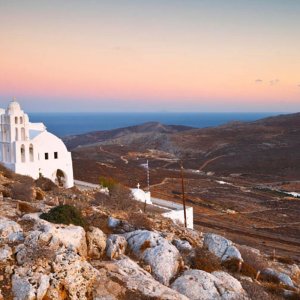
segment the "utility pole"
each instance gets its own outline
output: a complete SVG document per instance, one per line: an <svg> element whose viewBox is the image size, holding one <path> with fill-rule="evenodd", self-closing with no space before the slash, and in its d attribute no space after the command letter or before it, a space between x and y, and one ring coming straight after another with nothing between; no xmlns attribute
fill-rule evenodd
<svg viewBox="0 0 300 300"><path fill-rule="evenodd" d="M147 159L146 169L147 167L147 184L148 192L150 192L150 178L149 167L149 163Z"/></svg>
<svg viewBox="0 0 300 300"><path fill-rule="evenodd" d="M183 164L181 160L180 164L181 168L181 176L182 192L182 199L184 211L184 224L187 229L187 225L186 210L185 194L184 185L184 179L183 168Z"/></svg>
<svg viewBox="0 0 300 300"><path fill-rule="evenodd" d="M146 164L147 180L147 192L150 193L150 179L149 168L149 164L148 159ZM145 201L147 201L145 198L144 207L144 213L146 212L146 208L147 202Z"/></svg>

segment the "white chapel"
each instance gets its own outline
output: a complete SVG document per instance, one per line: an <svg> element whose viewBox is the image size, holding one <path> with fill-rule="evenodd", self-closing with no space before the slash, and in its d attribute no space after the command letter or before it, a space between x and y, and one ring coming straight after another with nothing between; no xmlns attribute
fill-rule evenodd
<svg viewBox="0 0 300 300"><path fill-rule="evenodd" d="M18 102L14 100L9 105L6 110L0 108L0 162L6 167L19 174L31 176L36 180L41 175L64 187L69 188L74 185L73 178L73 171L71 154L67 149L63 141L51 133L47 131L43 123L30 123L28 116L21 108Z"/></svg>

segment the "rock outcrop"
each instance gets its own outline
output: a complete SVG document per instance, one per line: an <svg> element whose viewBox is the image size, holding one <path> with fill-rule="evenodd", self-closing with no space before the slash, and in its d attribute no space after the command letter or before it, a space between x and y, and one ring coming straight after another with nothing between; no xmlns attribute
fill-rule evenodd
<svg viewBox="0 0 300 300"><path fill-rule="evenodd" d="M169 241L165 239L158 233L145 230L137 230L124 235L128 243L129 248L133 252L135 256L144 261L145 263L150 265L151 267L154 278L163 284L168 285L171 278L177 274L179 267L181 258L178 249Z"/></svg>
<svg viewBox="0 0 300 300"><path fill-rule="evenodd" d="M87 238L88 256L91 258L96 259L100 259L103 255L105 251L106 247L106 238L107 240L106 234L103 233L100 229L92 226L86 234Z"/></svg>
<svg viewBox="0 0 300 300"><path fill-rule="evenodd" d="M171 288L176 290L180 293L186 296L192 300L239 300L248 299L246 292L243 289L239 281L230 275L224 272L214 272L211 274L204 271L198 270L187 270L178 278L174 282L171 286Z"/></svg>
<svg viewBox="0 0 300 300"><path fill-rule="evenodd" d="M0 246L0 262L6 262L6 261L11 259L12 253L13 255L11 247L9 247L9 246L5 244L6 245Z"/></svg>
<svg viewBox="0 0 300 300"><path fill-rule="evenodd" d="M138 264L127 257L125 255L120 259L112 262L108 262L100 264L101 267L106 269L108 274L114 281L121 282L125 286L127 290L134 292L138 292L140 294L140 298L152 299L173 300L188 300L188 298L176 291L169 288L155 280L150 274L141 268Z"/></svg>
<svg viewBox="0 0 300 300"><path fill-rule="evenodd" d="M12 242L23 239L23 232L21 226L16 222L12 220L8 219L4 217L0 217L0 241L5 242Z"/></svg>
<svg viewBox="0 0 300 300"><path fill-rule="evenodd" d="M283 284L292 288L294 287L294 284L291 278L287 274L280 272L277 271L273 269L269 268L265 269L260 273L264 275L264 274L269 275L273 277L277 278L278 281Z"/></svg>
<svg viewBox="0 0 300 300"><path fill-rule="evenodd" d="M242 261L242 257L240 251L233 245L232 241L229 240L219 235L211 233L206 233L204 236L204 246L206 246L207 247L209 251L213 253L223 261L229 260L232 259L236 259Z"/></svg>
<svg viewBox="0 0 300 300"><path fill-rule="evenodd" d="M108 236L107 243L106 254L108 258L113 259L113 258L117 258L122 254L124 254L127 246L127 242L124 236L113 234Z"/></svg>

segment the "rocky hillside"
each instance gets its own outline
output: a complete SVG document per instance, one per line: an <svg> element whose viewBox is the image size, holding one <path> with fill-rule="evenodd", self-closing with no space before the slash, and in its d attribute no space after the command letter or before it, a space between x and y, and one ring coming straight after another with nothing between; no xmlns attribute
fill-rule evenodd
<svg viewBox="0 0 300 300"><path fill-rule="evenodd" d="M286 257L267 256L256 249L234 243L222 236L211 233L203 233L174 224L153 211L142 212L140 206L132 200L127 190L119 185L112 188L109 195L98 190L90 191L81 191L75 188L67 190L56 187L43 178L35 182L26 177L18 176L2 168L0 175L0 188L3 196L0 202L0 278L1 298L8 300L89 299L212 299L299 299L300 275L299 265Z"/></svg>
<svg viewBox="0 0 300 300"><path fill-rule="evenodd" d="M65 143L69 149L75 149L76 147L80 147L88 145L108 143L123 144L127 144L131 142L136 143L140 140L140 141L144 141L148 138L163 141L164 138L171 134L183 131L192 129L192 127L176 125L164 125L160 123L156 122L150 122L140 125L132 126L128 127L105 131L98 131L85 134L75 135L69 136L64 138ZM144 143L140 143L141 145Z"/></svg>
<svg viewBox="0 0 300 300"><path fill-rule="evenodd" d="M167 126L155 123L146 124L128 128L91 133L84 135L67 137L65 141L74 154L75 172L82 159L98 160L95 156L95 145L100 146L106 151L102 155L110 154L110 159L121 155L129 161L131 152L162 151L173 158L173 162L169 161L168 165L163 165L169 169L178 168L177 159L183 160L186 168L208 172L215 172L220 175L228 175L234 173L250 174L254 176L277 177L278 180L300 180L300 171L298 167L300 163L300 113L285 115L263 119L253 122L235 122L216 127L199 129L195 129L177 126ZM84 150L80 149L79 145L84 146ZM157 162L154 156L153 161Z"/></svg>

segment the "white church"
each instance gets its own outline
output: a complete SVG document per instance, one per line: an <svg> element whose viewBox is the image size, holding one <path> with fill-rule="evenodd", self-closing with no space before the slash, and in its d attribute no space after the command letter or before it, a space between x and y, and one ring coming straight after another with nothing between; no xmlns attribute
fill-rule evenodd
<svg viewBox="0 0 300 300"><path fill-rule="evenodd" d="M46 130L46 128L43 123L30 123L28 116L21 108L18 102L14 100L9 105L6 110L0 108L0 162L6 167L19 174L30 176L36 180L41 175L50 179L57 184L66 188L70 188L74 185L72 160L71 156L62 140Z"/></svg>

